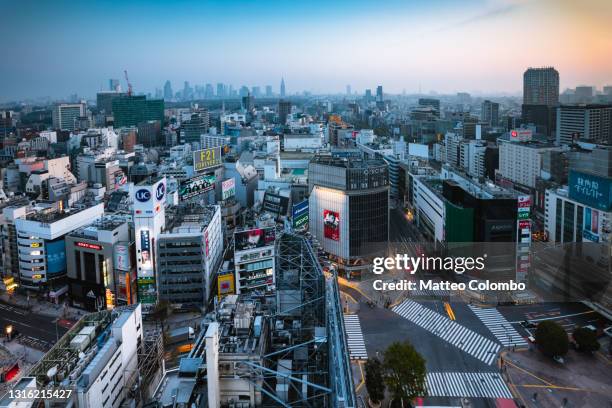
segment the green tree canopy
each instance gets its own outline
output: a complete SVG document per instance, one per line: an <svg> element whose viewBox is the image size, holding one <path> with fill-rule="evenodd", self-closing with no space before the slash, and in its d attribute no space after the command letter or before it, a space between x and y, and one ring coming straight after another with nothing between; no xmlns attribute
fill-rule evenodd
<svg viewBox="0 0 612 408"><path fill-rule="evenodd" d="M551 357L558 356L562 356L567 353L569 346L569 342L567 334L561 325L553 321L543 321L538 324L535 335L536 342L540 350L546 355Z"/></svg>
<svg viewBox="0 0 612 408"><path fill-rule="evenodd" d="M385 388L383 367L381 362L375 358L369 358L365 365L365 384L369 397L372 402L377 403L383 400Z"/></svg>
<svg viewBox="0 0 612 408"><path fill-rule="evenodd" d="M424 358L420 355L410 343L406 342L396 342L390 345L384 353L385 382L393 394L393 397L397 400L401 399L405 402L411 401L418 396L426 396L426 390L425 381L426 375L425 362Z"/></svg>
<svg viewBox="0 0 612 408"><path fill-rule="evenodd" d="M582 327L576 329L573 333L573 338L577 345L580 351L591 352L597 351L601 347L597 340L597 336L596 332L592 330L587 328Z"/></svg>

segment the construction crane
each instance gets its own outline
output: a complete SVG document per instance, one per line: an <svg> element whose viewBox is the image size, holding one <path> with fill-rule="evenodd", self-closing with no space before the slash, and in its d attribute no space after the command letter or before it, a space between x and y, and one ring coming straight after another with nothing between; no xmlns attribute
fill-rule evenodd
<svg viewBox="0 0 612 408"><path fill-rule="evenodd" d="M128 93L127 91L128 96L132 96L132 86L129 80L128 74L127 70L124 70L124 74L126 82L127 82L128 88Z"/></svg>

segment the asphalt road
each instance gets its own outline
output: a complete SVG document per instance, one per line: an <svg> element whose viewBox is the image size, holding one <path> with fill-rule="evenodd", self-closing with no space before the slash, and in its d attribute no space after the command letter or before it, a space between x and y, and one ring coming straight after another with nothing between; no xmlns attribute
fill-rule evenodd
<svg viewBox="0 0 612 408"><path fill-rule="evenodd" d="M68 329L56 324L54 318L38 315L17 307L0 301L0 328L4 334L6 326L11 325L19 331L22 335L27 336L53 344L56 342L57 336L61 337Z"/></svg>

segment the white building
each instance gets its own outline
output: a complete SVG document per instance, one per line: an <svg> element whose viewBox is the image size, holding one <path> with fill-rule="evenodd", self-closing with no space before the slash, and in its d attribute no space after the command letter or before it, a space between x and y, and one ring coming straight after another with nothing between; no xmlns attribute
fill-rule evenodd
<svg viewBox="0 0 612 408"><path fill-rule="evenodd" d="M155 271L154 246L158 236L165 225L166 178L162 177L149 183L145 182L130 186L130 195L133 200L133 212L136 247L137 282L138 286L138 298L146 312L157 303L157 289Z"/></svg>
<svg viewBox="0 0 612 408"><path fill-rule="evenodd" d="M497 138L499 149L499 174L504 178L511 181L531 188L535 188L536 178L540 176L542 165L542 154L546 151L560 149L550 144L527 141L526 142L514 141L509 138Z"/></svg>
<svg viewBox="0 0 612 408"><path fill-rule="evenodd" d="M487 145L487 141L477 140L465 140L460 145L460 165L470 176L477 177L483 177L485 174L485 168L484 161Z"/></svg>
<svg viewBox="0 0 612 408"><path fill-rule="evenodd" d="M55 205L48 205L40 203L34 206L35 212L15 220L19 257L19 269L21 286L30 289L41 290L43 286L48 286L51 298L57 298L67 290L68 286L54 287L52 281L65 277L67 268L64 236L69 233L92 222L104 214L104 204L99 204L79 210L71 208L63 210Z"/></svg>
<svg viewBox="0 0 612 408"><path fill-rule="evenodd" d="M444 200L441 196L441 181L427 176L422 177L413 177L413 189L415 208L415 218L418 225L427 237L437 243L445 241L445 235L444 231L445 225L445 207Z"/></svg>
<svg viewBox="0 0 612 408"><path fill-rule="evenodd" d="M259 228L242 231L238 231L234 233L234 243L235 285L237 294L257 290L272 289L275 284L275 230L272 226L271 228Z"/></svg>
<svg viewBox="0 0 612 408"><path fill-rule="evenodd" d="M76 123L78 118L85 117L87 112L86 103L84 102L73 104L59 104L55 105L52 114L53 127L56 129L65 130L73 130L77 128Z"/></svg>

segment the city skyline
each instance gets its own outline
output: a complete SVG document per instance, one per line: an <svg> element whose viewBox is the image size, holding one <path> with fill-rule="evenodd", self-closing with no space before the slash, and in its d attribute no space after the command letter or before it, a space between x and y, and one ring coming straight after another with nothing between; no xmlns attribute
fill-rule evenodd
<svg viewBox="0 0 612 408"><path fill-rule="evenodd" d="M69 1L51 4L33 1L5 4L7 20L0 29L3 37L8 38L7 55L13 56L0 66L0 101L43 97L64 98L73 93L90 98L98 91L108 89L108 78L119 78L124 89L123 70L127 69L136 92L152 93L170 79L176 92L186 80L193 86L221 82L235 86L271 85L278 94L281 77L285 78L288 95L305 90L315 93L345 93L347 83L356 93L383 83L386 93L431 93L450 94L461 91L485 94L521 94L522 74L528 67L553 66L560 72L560 91L580 85L602 87L611 83L612 63L609 40L612 30L606 22L612 15L612 4L601 0L588 0L588 6L569 1L493 1L475 0L456 2L441 0L433 2L387 2L383 5L360 2L309 3L304 4L229 2L179 2L170 6L166 2L148 3L89 2L85 4Z"/></svg>

